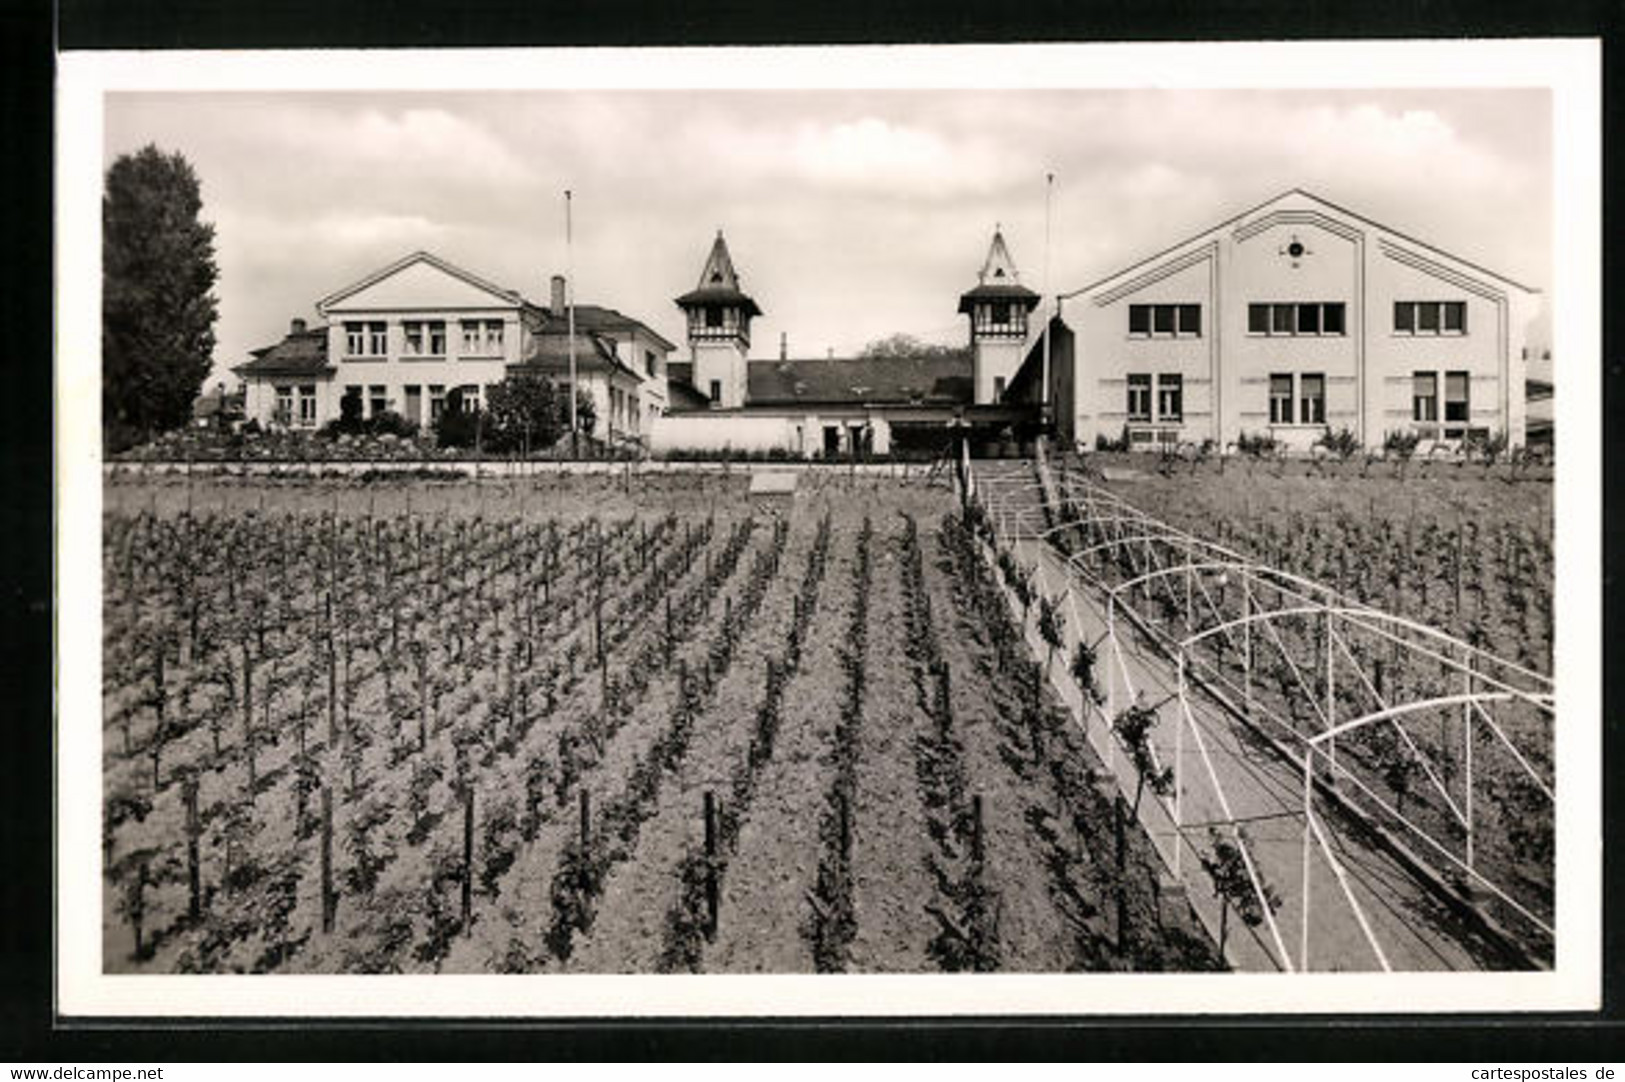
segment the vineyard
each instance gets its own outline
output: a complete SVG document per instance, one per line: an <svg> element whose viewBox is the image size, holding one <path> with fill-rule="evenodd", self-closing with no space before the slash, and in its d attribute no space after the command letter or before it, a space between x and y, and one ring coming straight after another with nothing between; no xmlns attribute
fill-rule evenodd
<svg viewBox="0 0 1625 1082"><path fill-rule="evenodd" d="M116 973L719 972L873 972L1224 969L1228 955L1168 875L1151 835L1053 686L1070 659L1033 654L1023 613L998 575L983 529L946 487L833 472L805 476L793 499L753 500L741 476L557 477L491 483L114 478L105 486L103 533L103 969ZM1212 891L1246 909L1232 858L1218 856Z"/></svg>

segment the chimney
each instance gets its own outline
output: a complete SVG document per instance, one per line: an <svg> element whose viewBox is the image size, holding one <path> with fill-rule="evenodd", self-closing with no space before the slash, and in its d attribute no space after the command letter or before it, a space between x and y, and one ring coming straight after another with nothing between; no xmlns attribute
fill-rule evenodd
<svg viewBox="0 0 1625 1082"><path fill-rule="evenodd" d="M551 286L549 312L555 316L563 316L566 308L566 281L564 276L555 274L551 279Z"/></svg>
<svg viewBox="0 0 1625 1082"><path fill-rule="evenodd" d="M787 333L781 331L780 350L780 360L783 361L787 360Z"/></svg>
<svg viewBox="0 0 1625 1082"><path fill-rule="evenodd" d="M306 321L301 318L293 318L290 322L290 334L294 335L303 334L306 330Z"/></svg>

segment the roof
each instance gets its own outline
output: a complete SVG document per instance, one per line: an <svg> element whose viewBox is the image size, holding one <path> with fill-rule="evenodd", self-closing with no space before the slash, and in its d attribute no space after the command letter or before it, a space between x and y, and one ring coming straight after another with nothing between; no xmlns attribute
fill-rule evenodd
<svg viewBox="0 0 1625 1082"><path fill-rule="evenodd" d="M995 301L1002 300L1025 304L1029 310L1037 305L1040 297L1035 292L1020 285L998 284L989 285L983 284L972 289L961 296L958 311L965 314L971 313L973 304L978 301Z"/></svg>
<svg viewBox="0 0 1625 1082"><path fill-rule="evenodd" d="M1032 340L1032 344L1022 363L1007 385L1003 398L1008 403L1037 402L1042 399L1041 383L1043 373L1044 335L1041 329ZM1060 315L1051 316L1048 326L1050 337L1050 356L1052 367L1060 364L1071 365L1073 361L1073 332Z"/></svg>
<svg viewBox="0 0 1625 1082"><path fill-rule="evenodd" d="M743 308L747 315L761 315L761 311L754 300L743 291L721 230L719 229L695 289L676 298L675 303L683 307L712 304L736 304Z"/></svg>
<svg viewBox="0 0 1625 1082"><path fill-rule="evenodd" d="M973 397L973 371L969 355L925 358L864 358L757 360L747 362L747 401L750 405L892 403L969 403Z"/></svg>
<svg viewBox="0 0 1625 1082"><path fill-rule="evenodd" d="M668 409L674 412L690 411L709 408L710 402L708 396L696 389L686 375L682 380L674 377L668 379Z"/></svg>
<svg viewBox="0 0 1625 1082"><path fill-rule="evenodd" d="M1445 257L1465 267L1532 294L1541 292L1536 289L1366 217L1301 188L1295 187L1198 232L1143 259L1077 289L1061 294L1064 299L1093 291L1117 279L1155 263L1200 239L1230 227L1294 196L1300 197L1345 217L1382 231L1407 243Z"/></svg>
<svg viewBox="0 0 1625 1082"><path fill-rule="evenodd" d="M524 358L511 368L535 367L550 370L567 368L570 362L570 334L561 321L558 325L546 324L534 329ZM610 345L594 331L584 329L578 324L575 336L576 363L578 370L602 370L619 371L640 382L643 377L620 360Z"/></svg>
<svg viewBox="0 0 1625 1082"><path fill-rule="evenodd" d="M575 304L574 319L577 331L600 332L610 334L641 331L665 350L673 352L677 347L647 325L614 309L590 304ZM562 333L568 325L568 316L564 313L556 313L549 308L525 302L525 311L532 316L532 330L557 328Z"/></svg>
<svg viewBox="0 0 1625 1082"><path fill-rule="evenodd" d="M222 388L200 394L193 402L192 414L195 419L202 419L221 414L229 416L243 413L246 394L225 392Z"/></svg>
<svg viewBox="0 0 1625 1082"><path fill-rule="evenodd" d="M240 376L300 375L325 374L333 370L327 359L327 328L317 327L300 332L291 332L276 344L250 351L253 359L232 369Z"/></svg>

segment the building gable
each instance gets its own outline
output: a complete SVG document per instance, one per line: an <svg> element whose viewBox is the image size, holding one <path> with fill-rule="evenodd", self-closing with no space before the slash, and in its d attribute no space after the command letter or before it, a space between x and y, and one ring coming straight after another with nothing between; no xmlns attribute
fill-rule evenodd
<svg viewBox="0 0 1625 1082"><path fill-rule="evenodd" d="M513 309L521 303L520 297L424 252L418 252L318 301L315 308L324 315L340 312Z"/></svg>

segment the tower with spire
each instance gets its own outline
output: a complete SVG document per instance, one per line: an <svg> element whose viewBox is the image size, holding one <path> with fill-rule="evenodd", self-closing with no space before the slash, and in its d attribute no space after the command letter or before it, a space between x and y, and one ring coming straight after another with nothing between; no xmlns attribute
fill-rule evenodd
<svg viewBox="0 0 1625 1082"><path fill-rule="evenodd" d="M712 408L733 409L744 406L747 390L747 361L750 344L750 319L762 313L752 298L742 291L724 236L719 228L696 288L674 299L686 314L695 388L710 399Z"/></svg>
<svg viewBox="0 0 1625 1082"><path fill-rule="evenodd" d="M1028 331L1028 315L1038 305L1038 295L1020 284L1019 275L1000 228L996 227L987 257L979 273L979 284L961 296L958 311L970 319L974 382L974 403L979 404L997 403L1022 363Z"/></svg>

